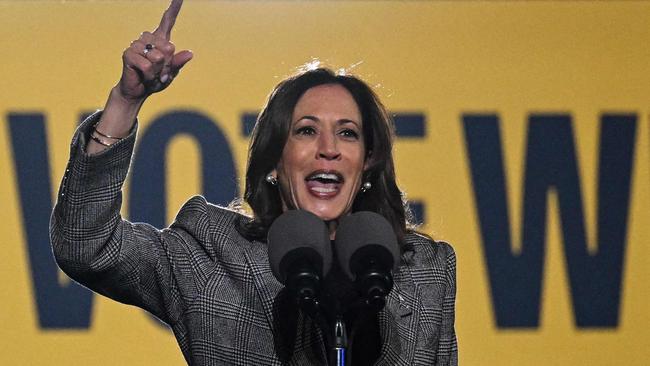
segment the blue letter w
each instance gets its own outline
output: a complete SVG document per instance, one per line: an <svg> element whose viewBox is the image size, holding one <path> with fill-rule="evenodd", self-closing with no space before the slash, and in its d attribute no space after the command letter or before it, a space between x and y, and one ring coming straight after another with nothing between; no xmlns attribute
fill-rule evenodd
<svg viewBox="0 0 650 366"><path fill-rule="evenodd" d="M597 252L593 254L588 252L582 198L571 118L567 115L532 115L529 120L523 196L523 226L521 252L516 254L511 251L510 223L498 116L494 115L463 115L463 122L469 162L495 314L498 327L537 327L539 322L541 289L545 256L547 199L549 190L554 190L558 197L564 247L575 320L578 327L617 327L619 318L621 284L626 242L629 198L636 130L636 115L602 115L600 126L600 143L597 198Z"/></svg>

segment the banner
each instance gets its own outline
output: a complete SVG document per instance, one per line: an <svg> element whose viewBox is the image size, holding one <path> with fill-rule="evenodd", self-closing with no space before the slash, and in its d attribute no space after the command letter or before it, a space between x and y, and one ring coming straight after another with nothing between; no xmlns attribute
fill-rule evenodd
<svg viewBox="0 0 650 366"><path fill-rule="evenodd" d="M185 3L171 37L177 49L191 49L195 55L169 89L150 98L141 111L137 146L124 194L123 215L133 221L146 221L160 228L169 224L184 201L200 193L213 203L225 204L242 193L250 129L271 88L307 63L346 69L372 84L395 119L397 130L395 152L398 182L412 204L423 231L454 246L458 258L456 320L461 365L643 365L649 358L650 251L650 173L649 116L650 3L630 2L228 1L189 1ZM0 88L0 219L3 252L0 256L0 324L0 364L176 365L185 363L171 332L144 311L106 299L76 284L59 271L53 260L48 235L49 217L69 155L69 141L79 121L102 106L121 72L121 53L142 31L155 29L167 1L1 1L0 6L0 43L3 78Z"/></svg>

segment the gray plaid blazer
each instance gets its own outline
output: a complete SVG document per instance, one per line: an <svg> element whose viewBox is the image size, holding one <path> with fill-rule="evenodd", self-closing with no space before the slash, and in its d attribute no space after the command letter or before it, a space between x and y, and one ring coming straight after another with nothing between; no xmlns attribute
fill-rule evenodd
<svg viewBox="0 0 650 366"><path fill-rule="evenodd" d="M89 156L84 152L89 130L100 114L95 114L82 123L72 142L71 155L51 219L50 235L57 263L70 277L99 293L121 302L138 306L150 312L170 326L188 363L194 365L321 365L327 362L324 337L316 323L288 305L281 285L270 272L265 242L245 240L235 229L235 223L241 216L237 213L208 203L202 196L193 197L182 207L172 225L162 231L144 223L132 223L120 218L121 188L126 177L135 139L135 130L130 136L97 155ZM410 233L406 239L415 249L404 254L399 269L394 275L394 287L378 317L382 346L377 365L457 365L457 350L454 326L455 286L455 254L450 245Z"/></svg>

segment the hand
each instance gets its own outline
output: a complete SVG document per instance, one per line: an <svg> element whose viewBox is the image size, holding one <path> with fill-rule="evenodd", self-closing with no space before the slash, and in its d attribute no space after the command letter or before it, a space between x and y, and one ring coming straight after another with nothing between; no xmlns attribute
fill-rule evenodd
<svg viewBox="0 0 650 366"><path fill-rule="evenodd" d="M183 66L192 58L193 54L187 50L174 54L175 48L170 39L172 29L183 2L182 0L172 0L168 9L164 12L159 25L153 32L145 32L126 49L123 54L123 70L117 89L125 100L135 103L140 103L150 95L167 88Z"/></svg>
<svg viewBox="0 0 650 366"><path fill-rule="evenodd" d="M174 46L170 41L171 31L182 4L182 0L172 0L168 9L164 12L160 24L152 33L146 31L123 52L123 68L120 80L112 89L100 119L93 132L100 131L105 136L123 137L128 135L131 130L141 107L147 97L168 87L180 70L193 56L190 51L184 51L174 54L175 50ZM87 153L94 154L106 149L107 145L91 139L86 147ZM109 139L108 144L114 143L113 139Z"/></svg>

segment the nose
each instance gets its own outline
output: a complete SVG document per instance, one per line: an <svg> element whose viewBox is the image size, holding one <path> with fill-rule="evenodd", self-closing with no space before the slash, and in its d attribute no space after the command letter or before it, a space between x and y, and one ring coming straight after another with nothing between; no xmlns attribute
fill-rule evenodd
<svg viewBox="0 0 650 366"><path fill-rule="evenodd" d="M335 136L331 134L324 133L319 136L318 158L329 160L337 160L340 156L340 152L338 149L337 141Z"/></svg>

